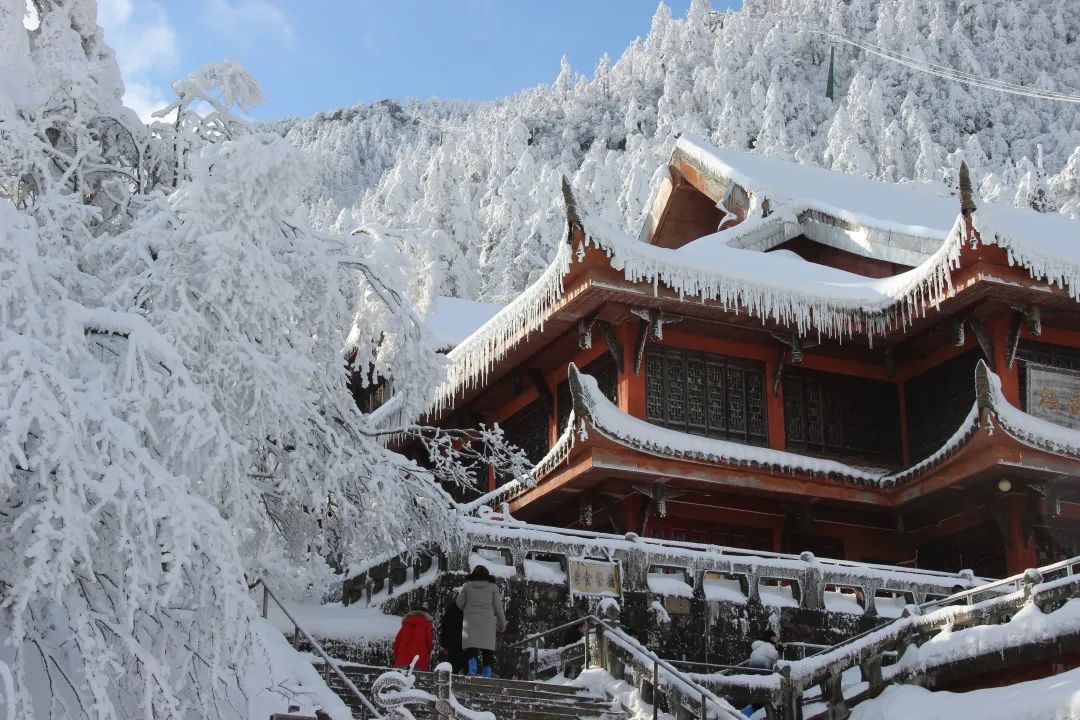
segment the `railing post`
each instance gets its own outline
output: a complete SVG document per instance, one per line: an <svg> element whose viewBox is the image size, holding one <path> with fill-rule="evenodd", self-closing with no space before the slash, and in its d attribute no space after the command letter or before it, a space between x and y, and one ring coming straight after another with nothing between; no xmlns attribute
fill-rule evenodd
<svg viewBox="0 0 1080 720"><path fill-rule="evenodd" d="M658 720L659 706L659 667L657 661L653 660L652 693L653 716L653 720Z"/></svg>
<svg viewBox="0 0 1080 720"><path fill-rule="evenodd" d="M531 675L530 679L534 681L538 678L539 668L539 638L535 638L533 641L533 652L530 665L531 665ZM563 668L559 668L558 671L562 672Z"/></svg>
<svg viewBox="0 0 1080 720"><path fill-rule="evenodd" d="M590 645L591 623L586 622L585 626L584 641L584 652L585 654L583 666L583 670L587 670L589 668L591 659L590 654Z"/></svg>
<svg viewBox="0 0 1080 720"><path fill-rule="evenodd" d="M268 616L268 612L269 592L267 587L264 582L262 584L263 593L262 600L262 618L266 619Z"/></svg>
<svg viewBox="0 0 1080 720"><path fill-rule="evenodd" d="M604 631L603 626L598 625L596 629L597 634L596 641L596 647L598 662L598 666L604 670L608 670L607 657L606 638Z"/></svg>
<svg viewBox="0 0 1080 720"><path fill-rule="evenodd" d="M700 720L707 720L708 716L707 707L707 698L704 690L701 695L701 709Z"/></svg>
<svg viewBox="0 0 1080 720"><path fill-rule="evenodd" d="M445 717L450 718L454 715L450 712L451 680L450 670L445 669L436 669L436 693L437 697L436 710L438 717Z"/></svg>

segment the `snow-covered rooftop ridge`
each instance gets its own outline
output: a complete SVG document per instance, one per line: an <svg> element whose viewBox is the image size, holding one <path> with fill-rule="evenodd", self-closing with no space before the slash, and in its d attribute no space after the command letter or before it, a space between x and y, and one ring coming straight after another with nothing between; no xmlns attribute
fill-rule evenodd
<svg viewBox="0 0 1080 720"><path fill-rule="evenodd" d="M856 225L944 241L949 234L959 213L959 202L942 184L893 184L757 154L718 148L694 135L684 134L677 140L674 152L683 154L702 170L716 177L726 178L763 199L768 198L774 207L778 204L816 210Z"/></svg>
<svg viewBox="0 0 1080 720"><path fill-rule="evenodd" d="M908 468L894 472L877 471L832 460L690 434L652 424L623 412L603 394L595 378L581 373L572 362L569 367L570 384L576 401L583 405L582 415L589 419L593 428L606 437L646 453L720 464L767 468L822 477L836 478L879 487L893 486L914 478L948 458L981 427L980 410L985 406L1009 434L1021 441L1057 453L1080 457L1080 432L1033 416L1012 405L1002 394L1000 378L982 360L977 365L973 380L977 390L977 400L951 437L933 454ZM993 432L992 419L986 431Z"/></svg>
<svg viewBox="0 0 1080 720"><path fill-rule="evenodd" d="M435 297L433 305L426 318L426 327L443 349L451 349L459 344L487 322L501 309L503 305L445 296Z"/></svg>
<svg viewBox="0 0 1080 720"><path fill-rule="evenodd" d="M594 377L583 374L572 363L570 367L571 388L581 387L581 393L574 392L585 405L587 415L594 430L621 444L630 444L640 451L665 457L673 456L708 462L774 468L820 476L838 476L857 480L865 484L880 484L886 473L851 466L837 461L811 457L773 449L695 435L655 425L625 413L604 396Z"/></svg>
<svg viewBox="0 0 1080 720"><path fill-rule="evenodd" d="M806 210L816 210L854 225L917 237L931 238L946 244L955 240L960 201L942 185L907 183L893 184L756 154L718 148L695 136L684 135L677 141L673 155L681 153L706 173L738 184L761 201L768 197L774 210L800 213ZM1080 223L1059 213L1041 213L1034 210L984 202L973 212L972 219L984 242L1004 247L1009 253L1011 261L1026 268L1033 276L1070 289L1074 299L1080 298Z"/></svg>
<svg viewBox="0 0 1080 720"><path fill-rule="evenodd" d="M985 364L980 361L980 368L985 370L986 381L989 389L989 404L998 422L1008 433L1021 442L1059 454L1070 455L1076 457L1080 456L1080 431L1060 425L1027 413L1008 402L1002 393L1000 377L986 369Z"/></svg>
<svg viewBox="0 0 1080 720"><path fill-rule="evenodd" d="M560 436L545 455L534 467L527 478L512 480L501 486L467 503L459 504L458 510L463 513L472 513L490 505L495 502L508 498L534 485L540 479L553 471L555 467L567 459L574 442L575 415L571 409L566 426Z"/></svg>

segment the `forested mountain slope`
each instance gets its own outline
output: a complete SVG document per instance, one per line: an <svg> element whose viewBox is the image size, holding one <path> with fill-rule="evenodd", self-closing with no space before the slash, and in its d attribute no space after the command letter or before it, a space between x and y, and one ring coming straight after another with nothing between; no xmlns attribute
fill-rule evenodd
<svg viewBox="0 0 1080 720"><path fill-rule="evenodd" d="M835 46L834 99L827 98L830 40L813 31L826 31L939 64L1028 86L1080 94L1080 16L1071 0L749 0L740 12L714 13L705 0L695 0L686 19L677 19L661 4L646 37L631 44L616 63L602 57L589 79L564 64L554 83L488 103L389 101L278 123L277 128L316 158L320 170L306 197L313 222L345 229L359 221L439 227L451 236L449 293L504 302L539 274L563 229L558 200L560 175L566 174L596 212L636 233L655 169L665 161L676 135L685 131L705 136L719 146L750 150L891 181L952 182L961 157L967 161L984 199L1080 215L1080 105L1001 94L924 74L843 44Z"/></svg>

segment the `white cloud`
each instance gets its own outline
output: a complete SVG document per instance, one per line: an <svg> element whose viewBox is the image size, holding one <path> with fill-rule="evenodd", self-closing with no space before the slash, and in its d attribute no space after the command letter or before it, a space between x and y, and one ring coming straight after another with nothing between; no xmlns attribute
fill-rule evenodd
<svg viewBox="0 0 1080 720"><path fill-rule="evenodd" d="M294 39L294 30L284 11L267 0L243 0L239 2L230 2L230 0L207 0L207 20L212 26L221 31L232 34L238 33L249 34L259 33L276 35L291 44Z"/></svg>
<svg viewBox="0 0 1080 720"><path fill-rule="evenodd" d="M140 118L147 123L161 119L152 117L152 113L166 106L172 99L165 95L161 89L147 84L136 82L127 82L125 85L124 104L136 112ZM169 117L175 117L171 113Z"/></svg>
<svg viewBox="0 0 1080 720"><path fill-rule="evenodd" d="M166 105L170 97L169 82L179 63L179 53L173 28L163 7L155 2L140 0L137 4L129 0L99 0L98 22L105 29L105 39L114 50L125 84L124 103L135 110L144 121L149 121L151 112Z"/></svg>

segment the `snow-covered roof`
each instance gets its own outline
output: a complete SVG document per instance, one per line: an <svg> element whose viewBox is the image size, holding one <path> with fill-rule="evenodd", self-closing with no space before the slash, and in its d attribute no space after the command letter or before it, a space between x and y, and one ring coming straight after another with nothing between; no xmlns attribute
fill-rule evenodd
<svg viewBox="0 0 1080 720"><path fill-rule="evenodd" d="M717 148L701 138L683 134L676 143L675 151L693 162L698 168L714 177L728 179L753 195L769 199L774 208L777 204L819 211L855 225L943 241L952 230L960 204L944 185L911 183L892 184L757 154Z"/></svg>
<svg viewBox="0 0 1080 720"><path fill-rule="evenodd" d="M888 183L757 154L718 148L696 136L684 135L677 140L673 155L687 158L702 172L738 185L760 201L768 199L773 210L788 209L797 215L814 210L863 229L864 233L854 232L847 234L857 244L861 244L867 256L881 255L881 242L892 242L898 235L937 241L934 245L923 246L928 255L951 236L959 211L959 200L941 183ZM1080 223L1058 213L1040 213L1033 210L992 203L980 203L974 216L1007 244L1021 243L1027 254L1042 255L1055 262L1074 265L1080 263ZM1053 277L1052 273L1037 272L1042 276Z"/></svg>
<svg viewBox="0 0 1080 720"><path fill-rule="evenodd" d="M1025 269L1033 278L1066 289L1072 299L1080 299L1080 221L997 205L985 205L970 216L975 233L968 233L956 200L912 185L891 185L822 169L734 151L722 151L686 135L677 144L676 151L693 157L705 172L728 176L770 200L770 215L754 217L676 249L653 247L589 215L568 195L568 231L551 264L539 279L454 348L446 382L437 391L436 410L449 406L463 389L476 386L512 348L542 327L563 294L563 280L575 259L584 257L585 247L571 247L573 226L580 225L586 244L602 250L628 281L665 288L686 297L712 302L790 327L801 335L816 333L838 338L864 333L872 337L909 324L952 294L951 272L959 263L962 250L980 243L1002 247L1012 263ZM825 231L844 236L849 243L864 243L870 256L892 242L921 261L911 270L888 278L868 278L792 257L790 253L753 252L774 239ZM829 214L857 228L834 227L806 215L811 212Z"/></svg>
<svg viewBox="0 0 1080 720"><path fill-rule="evenodd" d="M433 305L426 318L426 326L441 348L448 349L455 347L481 327L502 309L502 305L444 296L436 297Z"/></svg>
<svg viewBox="0 0 1080 720"><path fill-rule="evenodd" d="M609 439L647 453L720 465L763 468L789 473L836 479L878 487L895 486L919 476L953 456L983 425L989 434L994 432L994 419L1009 435L1023 443L1060 455L1080 457L1080 432L1030 415L1011 405L1002 395L1000 378L981 361L976 366L975 378L977 400L956 431L937 452L911 467L896 472L853 466L842 462L691 434L658 426L624 413L603 394L595 378L582 373L571 363L569 367L569 380L575 403L575 415L587 418L593 429ZM993 415L984 423L980 416L982 410L987 410Z"/></svg>
<svg viewBox="0 0 1080 720"><path fill-rule="evenodd" d="M790 253L764 253L733 247L729 237L743 232L743 225L754 222L767 223L769 219L747 222L696 240L676 250L644 243L601 221L581 214L588 243L608 253L611 265L631 281L662 285L684 296L716 301L729 308L741 308L762 319L771 319L807 334L814 329L838 338L860 332L883 334L894 322L894 312L898 310L903 318L914 316L943 299L948 291L950 266L959 258L959 244L945 243L919 267L893 277L869 278L797 258Z"/></svg>

